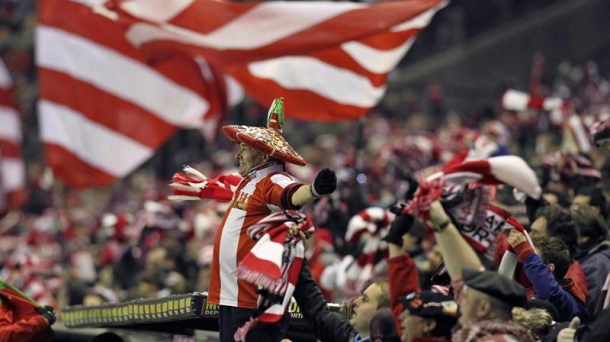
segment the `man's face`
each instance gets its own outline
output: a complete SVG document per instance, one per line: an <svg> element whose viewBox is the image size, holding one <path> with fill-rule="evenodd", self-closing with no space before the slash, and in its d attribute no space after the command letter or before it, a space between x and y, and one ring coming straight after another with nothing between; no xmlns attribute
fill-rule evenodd
<svg viewBox="0 0 610 342"><path fill-rule="evenodd" d="M401 342L411 342L413 338L424 337L426 330L426 321L424 318L410 314L408 310L404 310L400 316L402 331Z"/></svg>
<svg viewBox="0 0 610 342"><path fill-rule="evenodd" d="M263 163L265 160L266 155L249 147L244 144L240 144L240 148L236 155L239 167L239 173L242 177L246 177L250 170L255 167Z"/></svg>
<svg viewBox="0 0 610 342"><path fill-rule="evenodd" d="M548 235L547 226L547 219L544 217L538 217L532 224L530 228L531 230L530 235L532 238L538 236L546 236Z"/></svg>
<svg viewBox="0 0 610 342"><path fill-rule="evenodd" d="M443 261L442 258L442 254L438 245L434 245L426 255L426 260L430 262L430 267L432 270L436 269L441 265Z"/></svg>
<svg viewBox="0 0 610 342"><path fill-rule="evenodd" d="M378 309L379 301L383 294L381 286L377 284L373 283L365 289L363 293L354 302L353 314L349 322L362 337L367 337L369 334L370 322L373 316Z"/></svg>
<svg viewBox="0 0 610 342"><path fill-rule="evenodd" d="M465 326L475 320L479 318L484 318L487 313L484 308L484 302L488 300L486 296L482 293L474 289L464 285L463 291L461 296L459 300L460 316L458 322L461 326Z"/></svg>

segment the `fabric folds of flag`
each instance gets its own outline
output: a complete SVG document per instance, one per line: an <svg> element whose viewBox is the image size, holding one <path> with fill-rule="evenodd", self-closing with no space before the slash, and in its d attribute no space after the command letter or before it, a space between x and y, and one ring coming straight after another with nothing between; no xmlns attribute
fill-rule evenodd
<svg viewBox="0 0 610 342"><path fill-rule="evenodd" d="M14 104L13 97L13 92L14 88L10 74L5 64L0 59L0 216L4 211L14 209L20 206L25 199L25 174L24 163L22 157L22 132L20 116L18 111Z"/></svg>
<svg viewBox="0 0 610 342"><path fill-rule="evenodd" d="M354 119L366 114L383 96L388 75L408 52L419 32L427 26L434 15L449 3L445 0L396 1L371 4L320 1L306 2L237 2L206 0L167 0L163 1L131 0L111 0L105 6L119 22L127 26L126 37L153 63L178 53L189 55L201 54L214 66L233 76L256 101L265 106L280 94L291 104L290 116L297 119L334 121Z"/></svg>
<svg viewBox="0 0 610 342"><path fill-rule="evenodd" d="M57 176L73 187L102 186L127 175L151 157L162 144L180 128L198 128L209 140L214 139L229 102L240 89L236 82L209 65L202 56L174 56L154 64L146 64L140 52L125 39L125 28L116 22L93 12L92 6L99 5L102 0L41 0L39 4L39 24L36 31L36 61L40 81L39 120L46 161Z"/></svg>

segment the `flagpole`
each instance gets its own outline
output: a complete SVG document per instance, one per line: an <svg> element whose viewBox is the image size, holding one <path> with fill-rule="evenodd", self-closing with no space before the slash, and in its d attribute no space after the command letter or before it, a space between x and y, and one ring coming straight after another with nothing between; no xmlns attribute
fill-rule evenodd
<svg viewBox="0 0 610 342"><path fill-rule="evenodd" d="M2 290L6 287L7 287L12 290L16 293L20 295L22 298L15 298L18 300L22 301L22 302L30 304L36 307L44 307L43 305L32 298L11 284L7 282L1 276L0 279L0 290Z"/></svg>
<svg viewBox="0 0 610 342"><path fill-rule="evenodd" d="M355 207L351 208L350 216L352 216L356 213L368 207L366 189L365 184L367 180L363 177L364 173L365 158L364 153L366 143L364 135L364 128L366 124L366 115L358 119L356 126L356 134L354 154L353 158L354 160L353 164L355 192L350 195L351 201L351 205L355 205Z"/></svg>

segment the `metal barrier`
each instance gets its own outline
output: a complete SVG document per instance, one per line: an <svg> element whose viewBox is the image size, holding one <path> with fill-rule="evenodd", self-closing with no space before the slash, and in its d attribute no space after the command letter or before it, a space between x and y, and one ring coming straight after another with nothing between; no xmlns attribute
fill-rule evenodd
<svg viewBox="0 0 610 342"><path fill-rule="evenodd" d="M218 331L218 305L207 304L207 292L195 292L194 293L184 294L152 299L140 299L114 304L107 304L96 306L73 306L62 309L60 313L59 320L67 329L76 332L83 329L100 328L113 328L126 330L156 332L194 336L194 330ZM291 316L289 330L286 337L296 342L312 342L317 341L308 328L297 304L293 299L289 306L288 310ZM342 305L332 303L328 304L330 310L338 311Z"/></svg>

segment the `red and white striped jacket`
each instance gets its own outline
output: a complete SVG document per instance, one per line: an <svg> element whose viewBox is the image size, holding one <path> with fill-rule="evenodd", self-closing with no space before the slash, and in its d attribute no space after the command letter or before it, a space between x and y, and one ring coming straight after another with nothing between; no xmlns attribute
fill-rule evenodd
<svg viewBox="0 0 610 342"><path fill-rule="evenodd" d="M260 165L252 170L239 184L215 238L214 251L208 300L209 303L243 308L257 308L257 285L236 278L232 273L241 261L256 243L247 233L249 227L268 215L283 209L299 209L290 202L292 195L296 189L302 185L290 174L286 171L283 164L272 163Z"/></svg>

